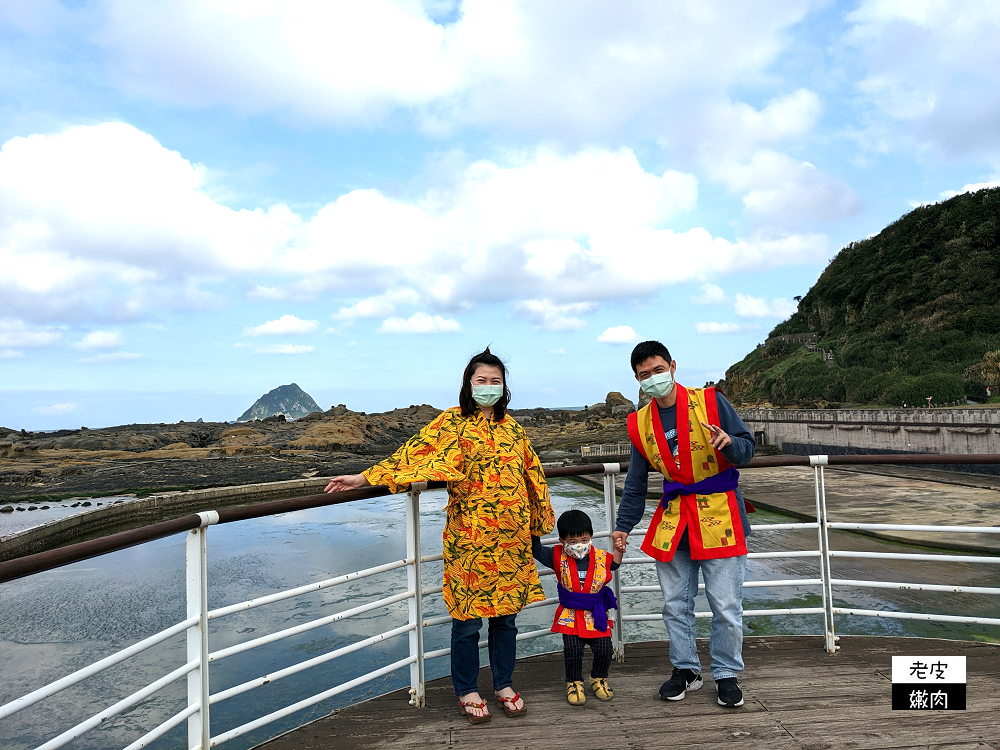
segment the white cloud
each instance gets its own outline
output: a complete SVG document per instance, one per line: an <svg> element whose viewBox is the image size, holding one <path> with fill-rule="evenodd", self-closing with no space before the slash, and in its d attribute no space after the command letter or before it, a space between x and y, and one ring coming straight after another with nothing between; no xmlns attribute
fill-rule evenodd
<svg viewBox="0 0 1000 750"><path fill-rule="evenodd" d="M56 415L65 414L73 411L78 407L78 403L60 403L45 407L34 407L33 410L37 413L44 415Z"/></svg>
<svg viewBox="0 0 1000 750"><path fill-rule="evenodd" d="M866 74L857 87L869 106L861 142L874 151L921 150L933 149L948 156L985 158L995 168L1000 167L1000 100L996 95L997 85L996 72L1000 66L1000 5L992 0L920 0L863 0L846 18L851 25L845 43L866 65Z"/></svg>
<svg viewBox="0 0 1000 750"><path fill-rule="evenodd" d="M597 306L592 303L573 303L558 305L547 299L535 299L515 302L512 308L514 315L525 319L538 329L553 331L576 330L585 326L587 322L582 319L574 316L590 312Z"/></svg>
<svg viewBox="0 0 1000 750"><path fill-rule="evenodd" d="M24 352L19 350L9 349L0 349L0 359L9 359L20 358L24 357Z"/></svg>
<svg viewBox="0 0 1000 750"><path fill-rule="evenodd" d="M994 178L986 182L974 183L967 184L959 190L949 190L941 192L939 195L942 199L946 199L966 193L973 192L988 188L1000 187L1000 178Z"/></svg>
<svg viewBox="0 0 1000 750"><path fill-rule="evenodd" d="M310 345L274 344L263 344L258 345L253 348L254 353L259 354L295 355L312 353L315 346Z"/></svg>
<svg viewBox="0 0 1000 750"><path fill-rule="evenodd" d="M288 313L279 318L254 327L247 327L243 329L243 335L254 337L268 335L282 335L305 334L315 331L319 325L317 320L303 320Z"/></svg>
<svg viewBox="0 0 1000 750"><path fill-rule="evenodd" d="M120 332L115 330L95 330L86 334L81 341L72 344L73 348L80 350L107 349L116 348L123 345L124 340Z"/></svg>
<svg viewBox="0 0 1000 750"><path fill-rule="evenodd" d="M565 355L566 351L564 347L559 347L551 350L550 349L548 353L556 355Z"/></svg>
<svg viewBox="0 0 1000 750"><path fill-rule="evenodd" d="M689 126L701 129L702 150L698 159L708 165L742 160L760 149L764 145L779 143L791 139L799 139L811 132L823 112L819 95L806 89L799 89L794 92L773 99L759 110L743 102L733 102L727 99L710 102L706 109L706 117L688 119ZM700 138L692 134L689 139L697 142Z"/></svg>
<svg viewBox="0 0 1000 750"><path fill-rule="evenodd" d="M634 342L638 337L636 333L630 326L623 325L608 328L596 339L600 342L615 344L626 344Z"/></svg>
<svg viewBox="0 0 1000 750"><path fill-rule="evenodd" d="M699 322L695 324L696 332L700 334L722 334L739 332L745 330L745 326L736 323L704 322Z"/></svg>
<svg viewBox="0 0 1000 750"><path fill-rule="evenodd" d="M144 354L120 351L101 354L90 357L82 358L78 361L84 363L93 363L97 364L106 363L124 362L143 358Z"/></svg>
<svg viewBox="0 0 1000 750"><path fill-rule="evenodd" d="M630 127L643 136L684 135L676 113L702 108L701 119L708 124L716 113L704 104L727 99L726 92L741 84L757 84L788 43L788 32L816 3L811 0L790 0L762 5L724 2L612 4L590 1L569 5L496 0L468 0L445 13L412 0L335 3L312 0L290 3L234 3L223 0L161 0L136 4L127 0L109 0L97 22L103 25L97 35L122 86L147 97L188 106L228 106L242 113L276 112L305 121L372 124L401 110L413 116L428 133L443 133L468 124L539 134L542 139L567 136L589 141L604 140ZM763 119L741 112L734 113L745 130L781 130L790 110L809 108L798 91ZM434 23L442 14L453 23Z"/></svg>
<svg viewBox="0 0 1000 750"><path fill-rule="evenodd" d="M820 171L812 164L794 159L784 154L766 150L757 152L747 162L723 162L711 168L713 175L735 192L743 193L743 201L746 213L752 219L771 222L787 227L802 225L806 221L829 221L855 215L863 208L863 204L851 188L842 181Z"/></svg>
<svg viewBox="0 0 1000 750"><path fill-rule="evenodd" d="M416 291L407 288L389 289L382 294L369 297L361 300L347 307L341 307L338 312L332 315L332 319L350 321L360 318L379 317L390 314L395 311L398 304L415 305L420 303L420 297Z"/></svg>
<svg viewBox="0 0 1000 750"><path fill-rule="evenodd" d="M761 318L767 317L782 318L787 318L797 310L797 303L783 298L774 298L770 302L765 298L759 298L737 292L734 305L734 309L737 315L744 318L748 317Z"/></svg>
<svg viewBox="0 0 1000 750"><path fill-rule="evenodd" d="M0 233L0 309L31 309L36 318L85 320L92 319L135 319L151 307L190 309L218 304L218 298L198 288L199 281L222 270L236 271L258 269L273 263L274 250L287 240L299 219L283 206L253 211L234 211L216 203L201 192L206 171L157 143L153 138L122 122L71 128L54 135L35 135L10 139L0 151Z"/></svg>
<svg viewBox="0 0 1000 750"><path fill-rule="evenodd" d="M458 322L453 319L447 319L437 315L432 316L423 312L417 312L406 319L398 317L391 317L384 320L376 332L386 334L416 334L451 333L460 331L461 327Z"/></svg>
<svg viewBox="0 0 1000 750"><path fill-rule="evenodd" d="M22 320L10 318L0 318L0 347L39 347L49 345L60 338L61 333L49 327L34 326L26 323Z"/></svg>
<svg viewBox="0 0 1000 750"><path fill-rule="evenodd" d="M7 141L0 154L0 258L0 310L30 310L37 319L82 321L138 318L160 308L188 309L220 304L220 298L200 287L220 279L247 284L252 299L284 299L377 292L339 310L334 317L341 320L392 315L399 306L420 304L437 313L459 312L490 301L548 300L554 313L524 307L538 321L575 326L586 307L604 300L651 296L665 285L703 277L705 265L695 259L710 257L717 274L825 259L827 239L819 234L768 232L729 242L697 227L680 233L662 226L697 203L697 180L680 172L647 173L631 150L587 150L566 154L546 149L506 153L502 159L463 164L459 158L441 161L432 187L413 199L393 199L373 189L355 189L319 209L309 220L281 205L235 212L205 195L205 167L192 164L138 130L118 122ZM498 266L504 268L505 284L493 284Z"/></svg>
<svg viewBox="0 0 1000 750"><path fill-rule="evenodd" d="M724 290L715 284L707 283L700 286L701 292L700 296L691 297L692 301L699 304L726 304L730 301Z"/></svg>

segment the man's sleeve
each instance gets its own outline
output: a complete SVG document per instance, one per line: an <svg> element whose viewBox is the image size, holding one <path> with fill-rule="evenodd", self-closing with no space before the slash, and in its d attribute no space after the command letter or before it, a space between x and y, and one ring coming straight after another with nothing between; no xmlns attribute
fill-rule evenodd
<svg viewBox="0 0 1000 750"><path fill-rule="evenodd" d="M647 498L649 465L645 458L636 448L632 446L629 466L624 485L621 502L618 508L617 518L615 530L629 533L641 520L645 510L645 502Z"/></svg>
<svg viewBox="0 0 1000 750"><path fill-rule="evenodd" d="M728 401L722 394L717 392L717 401L720 426L732 439L732 443L721 451L723 455L729 463L737 467L745 465L753 458L755 449L755 441L745 424Z"/></svg>

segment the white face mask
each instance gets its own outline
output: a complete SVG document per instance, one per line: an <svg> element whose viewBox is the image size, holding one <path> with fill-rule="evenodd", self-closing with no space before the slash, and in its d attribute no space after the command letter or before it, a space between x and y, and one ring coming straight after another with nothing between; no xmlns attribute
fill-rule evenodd
<svg viewBox="0 0 1000 750"><path fill-rule="evenodd" d="M491 406L497 403L503 395L503 385L472 385L472 398L479 404L483 406Z"/></svg>
<svg viewBox="0 0 1000 750"><path fill-rule="evenodd" d="M576 559L582 559L588 556L591 546L591 542L589 541L570 544L565 544L564 548L568 555Z"/></svg>
<svg viewBox="0 0 1000 750"><path fill-rule="evenodd" d="M653 375L644 380L640 381L640 388L646 393L655 398L661 398L666 396L674 389L674 381L672 375L669 370L664 372Z"/></svg>

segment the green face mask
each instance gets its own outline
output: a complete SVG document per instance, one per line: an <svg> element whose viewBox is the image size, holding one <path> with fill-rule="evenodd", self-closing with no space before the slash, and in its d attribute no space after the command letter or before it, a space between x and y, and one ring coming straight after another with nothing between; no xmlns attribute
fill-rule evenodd
<svg viewBox="0 0 1000 750"><path fill-rule="evenodd" d="M503 395L504 385L472 385L472 396L475 401L482 406L491 406L497 403Z"/></svg>
<svg viewBox="0 0 1000 750"><path fill-rule="evenodd" d="M640 386L642 390L654 398L661 398L666 396L674 389L674 381L670 372L666 371L661 373L656 374L644 380L640 381Z"/></svg>

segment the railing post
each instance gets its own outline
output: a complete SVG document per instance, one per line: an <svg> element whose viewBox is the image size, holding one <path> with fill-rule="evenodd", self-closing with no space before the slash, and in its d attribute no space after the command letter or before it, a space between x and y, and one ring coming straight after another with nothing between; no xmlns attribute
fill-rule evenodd
<svg viewBox="0 0 1000 750"><path fill-rule="evenodd" d="M613 656L619 662L625 662L624 622L622 615L623 606L620 577L624 567L620 567L612 577L612 590L619 605L614 614L614 626L612 634ZM619 463L605 463L603 476L605 507L608 532L613 532L616 524L616 476L622 470Z"/></svg>
<svg viewBox="0 0 1000 750"><path fill-rule="evenodd" d="M413 598L409 600L409 624L416 626L409 633L409 655L417 658L410 666L410 705L420 708L425 706L425 681L422 600L421 551L420 542L419 503L420 492L427 487L427 482L415 482L410 485L406 505L407 558L413 560L407 567L407 580L409 589L414 592Z"/></svg>
<svg viewBox="0 0 1000 750"><path fill-rule="evenodd" d="M199 704L199 711L188 718L188 748L209 749L210 742L209 696L210 692L209 667L207 574L207 526L218 522L218 514L212 511L197 514L202 517L202 526L189 532L186 539L186 583L187 617L198 616L198 624L187 629L187 662L198 661L200 666L187 675L187 705Z"/></svg>
<svg viewBox="0 0 1000 750"><path fill-rule="evenodd" d="M824 468L828 463L828 455L810 456L810 463L814 470L814 485L816 501L819 544L821 556L820 565L822 585L822 602L824 610L824 647L827 652L833 653L837 651L833 611L832 578L827 509L826 505Z"/></svg>

